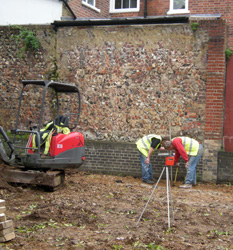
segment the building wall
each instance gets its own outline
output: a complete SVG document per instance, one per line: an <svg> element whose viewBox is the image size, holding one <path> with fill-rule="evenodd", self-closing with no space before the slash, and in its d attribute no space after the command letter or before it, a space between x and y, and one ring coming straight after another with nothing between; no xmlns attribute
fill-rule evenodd
<svg viewBox="0 0 233 250"><path fill-rule="evenodd" d="M217 173L217 151L221 149L223 133L225 70L226 28L224 20L199 21L199 29L194 33L189 24L175 25L126 26L116 27L101 27L84 29L75 27L70 28L70 39L65 41L67 50L60 48L60 63L64 66L60 72L61 76L78 83L84 95L83 115L80 127L87 138L101 140L128 141L134 141L143 135L155 132L162 135L168 135L170 121L172 125L172 136L188 135L197 139L205 145L205 155L203 159L203 181L215 181ZM60 28L58 36L64 37L65 29ZM58 44L58 47L65 48L63 44ZM102 105L101 112L96 108ZM69 67L69 72L65 69Z"/></svg>
<svg viewBox="0 0 233 250"><path fill-rule="evenodd" d="M200 172L202 181L217 181L217 152L221 146L223 119L218 119L219 116L223 117L223 100L222 93L224 86L224 56L226 36L226 26L222 20L203 20L195 33L192 29L190 24L169 24L105 26L91 27L61 27L57 29L57 33L50 27L32 27L42 44L42 48L36 53L26 53L23 58L17 56L17 50L18 46L15 40L10 39L12 33L19 31L12 27L0 28L1 36L2 60L0 61L1 111L0 123L6 129L14 128L15 112L20 87L19 79L50 79L55 75L59 81L75 83L79 86L82 98L82 112L78 129L84 134L85 138L94 141L101 141L123 143L133 143L140 137L149 133L155 133L163 135L169 135L169 128L171 123L172 137L186 135L196 138L204 145L205 151L202 168ZM25 121L30 114L32 110L25 110ZM32 100L36 107L36 99L32 96L27 99ZM218 65L214 62L213 58L217 59ZM94 160L99 162L99 157ZM209 114L214 116L208 118Z"/></svg>
<svg viewBox="0 0 233 250"><path fill-rule="evenodd" d="M19 0L21 1L15 0L5 1L1 3L0 14L0 25L12 25L35 24L49 24L57 20L61 20L62 14L62 2L58 0Z"/></svg>
<svg viewBox="0 0 233 250"><path fill-rule="evenodd" d="M84 5L81 0L77 1L78 0L70 0L68 3L72 10L75 14L77 18L108 18L109 16L109 0L96 0L96 8L91 8L91 6Z"/></svg>
<svg viewBox="0 0 233 250"><path fill-rule="evenodd" d="M222 14L222 18L225 19L229 27L228 28L228 47L233 50L233 8L232 1L228 0L221 1L221 0L210 1L206 0L197 1L193 0L189 0L189 7L191 14L216 14L220 13Z"/></svg>
<svg viewBox="0 0 233 250"><path fill-rule="evenodd" d="M228 44L229 48L233 49L233 6L231 0L223 0L225 1L217 0L213 1L205 0L198 0L200 1L193 0L189 0L189 8L190 14L217 14L222 13L222 18L226 20L229 26L228 34L229 38ZM81 0L70 0L69 4L74 12L79 19L79 17L92 18L104 18L111 17L109 18L120 17L143 17L144 15L145 0L140 0L140 11L138 12L121 13L113 14L109 13L109 4L110 0L96 0L96 7L100 9L99 13L94 11L87 7L85 7L81 4ZM170 0L147 0L147 16L162 16L166 15L169 10Z"/></svg>

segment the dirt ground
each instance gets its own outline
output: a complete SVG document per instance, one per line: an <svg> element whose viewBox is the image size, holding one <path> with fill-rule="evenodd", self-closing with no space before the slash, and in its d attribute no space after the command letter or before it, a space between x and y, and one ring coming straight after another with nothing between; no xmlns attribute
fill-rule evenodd
<svg viewBox="0 0 233 250"><path fill-rule="evenodd" d="M0 189L0 199L6 200L6 218L13 220L16 238L6 243L0 243L0 249L18 249L22 250L59 249L83 249L87 250L92 249L100 250L109 249L174 249L178 250L195 249L233 249L233 200L232 195L233 187L228 185L200 184L192 189L182 189L178 188L179 183L171 183L171 190L173 205L173 214L171 211L171 228L168 229L168 220L166 184L165 180L160 181L137 227L136 224L153 190L153 186L145 184L138 178L118 176L91 174L70 169L66 174L65 184L59 190L52 192L46 192L41 188L30 186L21 186L13 187L8 185L1 180Z"/></svg>

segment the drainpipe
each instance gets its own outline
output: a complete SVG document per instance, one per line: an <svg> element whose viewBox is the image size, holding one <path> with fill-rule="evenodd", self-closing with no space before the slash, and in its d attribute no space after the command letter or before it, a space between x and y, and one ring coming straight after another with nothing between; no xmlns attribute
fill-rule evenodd
<svg viewBox="0 0 233 250"><path fill-rule="evenodd" d="M68 3L68 0L59 0L63 2L68 9L75 20L76 20L77 17L76 16L70 7Z"/></svg>
<svg viewBox="0 0 233 250"><path fill-rule="evenodd" d="M144 7L144 18L148 17L147 16L147 0L145 0Z"/></svg>

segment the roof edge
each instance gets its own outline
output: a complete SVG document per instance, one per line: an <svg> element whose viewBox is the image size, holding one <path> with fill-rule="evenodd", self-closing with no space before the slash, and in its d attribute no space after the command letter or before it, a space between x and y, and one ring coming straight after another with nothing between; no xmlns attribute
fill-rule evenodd
<svg viewBox="0 0 233 250"><path fill-rule="evenodd" d="M73 21L69 20L65 21L55 21L51 24L56 28L58 27L71 26L91 26L112 25L130 25L151 24L156 24L177 23L188 23L190 15L177 15L169 16L165 15L167 16L147 16L146 18L142 17L123 18L103 19L77 19Z"/></svg>

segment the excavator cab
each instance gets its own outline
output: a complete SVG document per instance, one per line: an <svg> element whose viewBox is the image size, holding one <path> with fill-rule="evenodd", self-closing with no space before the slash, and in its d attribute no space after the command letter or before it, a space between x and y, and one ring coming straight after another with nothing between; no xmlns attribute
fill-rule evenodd
<svg viewBox="0 0 233 250"><path fill-rule="evenodd" d="M46 175L47 171L51 175L51 171L57 171L59 177L63 173L66 168L79 168L84 162L85 158L84 137L82 133L76 131L81 111L81 98L79 90L77 86L70 84L51 81L35 80L22 80L22 87L20 95L15 127L11 132L12 136L10 141L2 127L0 127L0 153L4 162L9 165L23 166L21 170L25 176L27 170L43 173ZM12 170L9 174L6 169L5 175L7 179L13 174ZM7 145L9 150L5 150L1 137ZM63 180L63 174L59 178Z"/></svg>

